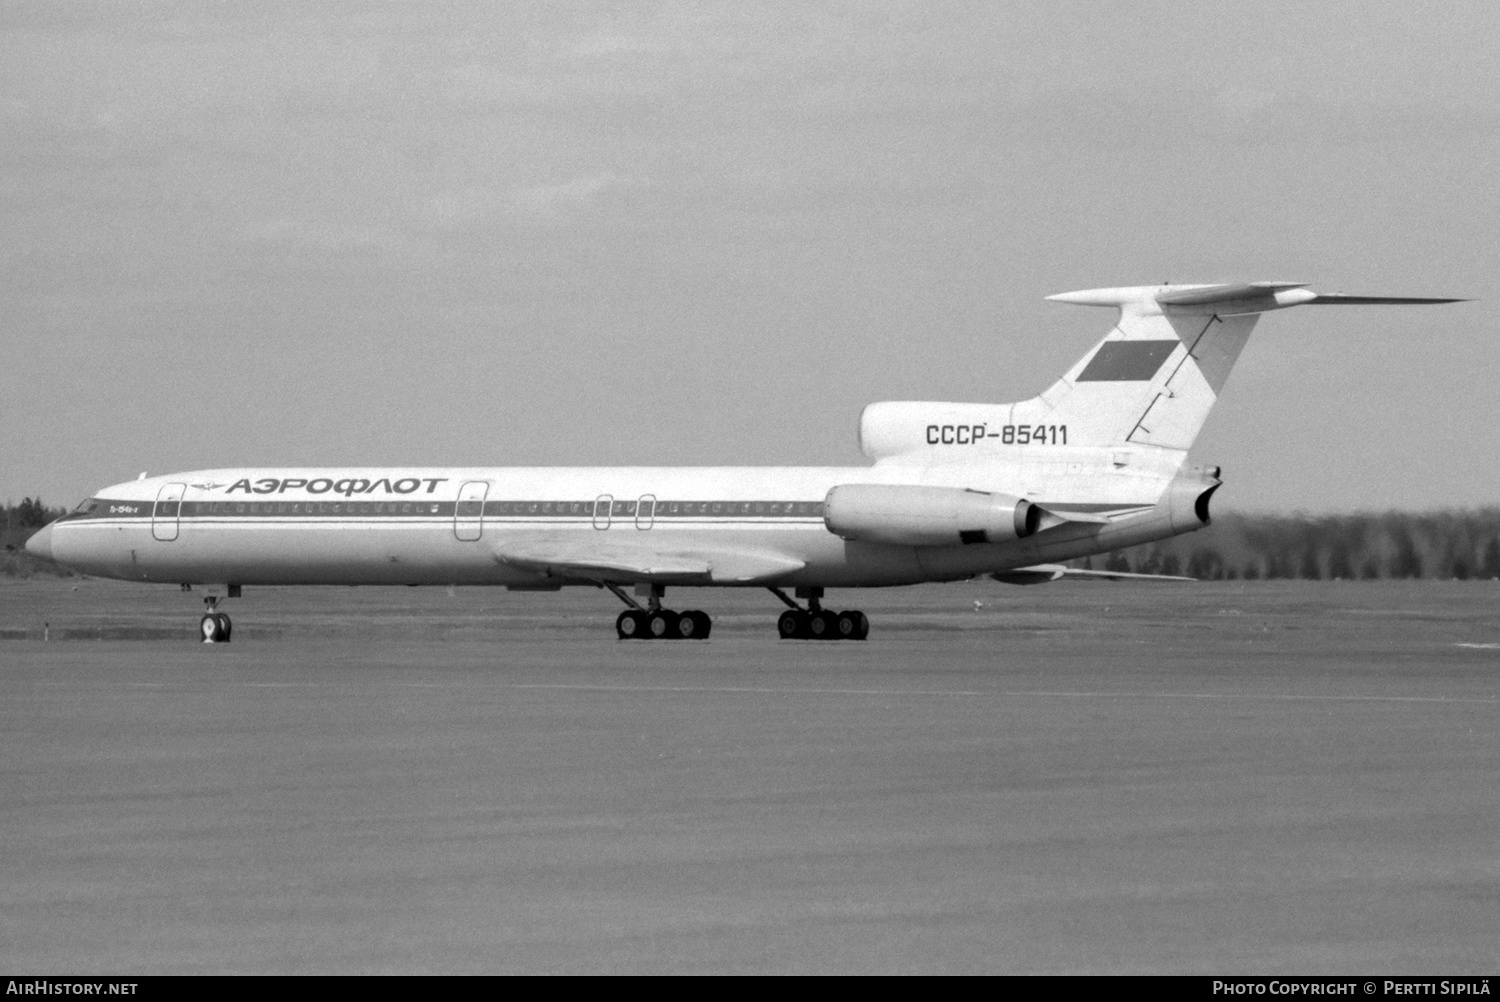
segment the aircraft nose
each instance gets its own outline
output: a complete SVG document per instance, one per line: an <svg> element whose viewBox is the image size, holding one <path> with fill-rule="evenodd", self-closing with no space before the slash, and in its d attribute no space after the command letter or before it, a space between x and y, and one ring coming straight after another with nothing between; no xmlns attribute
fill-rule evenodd
<svg viewBox="0 0 1500 1002"><path fill-rule="evenodd" d="M53 560L52 549L52 540L53 526L49 524L28 538L25 544L26 550L33 555L50 561Z"/></svg>

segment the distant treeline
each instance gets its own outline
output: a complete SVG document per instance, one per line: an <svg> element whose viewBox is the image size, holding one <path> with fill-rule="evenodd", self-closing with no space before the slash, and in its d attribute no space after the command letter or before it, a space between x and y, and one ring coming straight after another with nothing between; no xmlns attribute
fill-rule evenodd
<svg viewBox="0 0 1500 1002"><path fill-rule="evenodd" d="M40 498L34 499L27 497L18 504L7 503L3 506L5 527L8 532L11 528L34 529L42 526L66 513L66 508L49 509Z"/></svg>
<svg viewBox="0 0 1500 1002"><path fill-rule="evenodd" d="M12 577L29 577L37 573L64 575L71 573L54 564L34 557L24 551L24 541L38 529L66 513L66 508L49 508L40 500L27 497L18 504L4 503L0 526L0 575Z"/></svg>
<svg viewBox="0 0 1500 1002"><path fill-rule="evenodd" d="M1393 512L1319 516L1276 516L1229 513L1214 516L1213 523L1203 530L1156 543L1136 546L1088 560L1074 561L1074 565L1142 573L1180 574L1206 580L1307 579L1311 580L1432 579L1500 579L1500 507L1475 510L1426 513Z"/></svg>

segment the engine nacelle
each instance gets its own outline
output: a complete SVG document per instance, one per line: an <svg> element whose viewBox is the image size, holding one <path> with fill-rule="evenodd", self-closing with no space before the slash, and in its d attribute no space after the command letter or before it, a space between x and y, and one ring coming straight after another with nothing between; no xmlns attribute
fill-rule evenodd
<svg viewBox="0 0 1500 1002"><path fill-rule="evenodd" d="M908 546L948 546L1009 541L1032 535L1040 525L1044 510L1021 498L961 488L868 484L834 486L825 499L825 524L829 531L845 539Z"/></svg>

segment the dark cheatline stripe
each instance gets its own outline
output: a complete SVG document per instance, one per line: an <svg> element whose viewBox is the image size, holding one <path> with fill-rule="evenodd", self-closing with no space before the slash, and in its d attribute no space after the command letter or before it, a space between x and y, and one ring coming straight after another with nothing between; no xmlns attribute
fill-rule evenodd
<svg viewBox="0 0 1500 1002"><path fill-rule="evenodd" d="M377 518L381 519L480 517L478 501L266 501L248 500L164 502L121 501L101 498L91 499L63 520L175 518L189 519L260 518ZM598 519L635 519L639 504L641 517L658 520L741 519L811 519L823 516L823 501L659 501L640 504L636 499L599 502ZM486 501L483 506L484 519L534 520L539 519L595 520L597 501Z"/></svg>
<svg viewBox="0 0 1500 1002"><path fill-rule="evenodd" d="M1157 340L1111 341L1103 343L1093 358L1077 378L1076 382L1095 381L1149 381L1180 342L1174 338Z"/></svg>
<svg viewBox="0 0 1500 1002"><path fill-rule="evenodd" d="M641 514L659 519L728 517L797 518L822 517L823 501L684 501L656 500L643 503ZM485 517L594 517L596 501L487 501L484 506ZM615 500L610 504L609 513L611 518L634 517L637 513L637 500Z"/></svg>
<svg viewBox="0 0 1500 1002"><path fill-rule="evenodd" d="M479 517L478 502L430 501L369 501L353 500L323 501L193 501L179 502L122 501L95 497L64 517L62 521L169 518L196 519L257 518L280 519L311 518L446 519ZM823 501L658 501L640 511L641 517L659 521L719 519L822 519ZM485 519L527 521L548 519L593 521L596 501L485 501L482 515ZM1058 512L1113 512L1153 507L1136 502L1080 503L1040 500L1039 505ZM610 520L636 518L638 500L616 500L608 503Z"/></svg>

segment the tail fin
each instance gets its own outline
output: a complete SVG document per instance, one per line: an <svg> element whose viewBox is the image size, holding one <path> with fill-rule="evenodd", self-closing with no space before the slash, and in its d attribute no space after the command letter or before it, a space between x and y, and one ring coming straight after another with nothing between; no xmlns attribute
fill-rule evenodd
<svg viewBox="0 0 1500 1002"><path fill-rule="evenodd" d="M1264 312L1300 305L1371 304L1427 304L1459 301L1448 299L1319 295L1300 283L1260 282L1240 284L1162 286L1088 290L1047 297L1054 302L1118 307L1120 316L1115 329L1065 376L1035 400L1016 407L1049 411L1048 421L1068 422L1070 443L1107 446L1137 443L1187 451L1194 441L1259 317Z"/></svg>
<svg viewBox="0 0 1500 1002"><path fill-rule="evenodd" d="M1095 290L1050 296L1050 300L1077 304L1115 306L1120 312L1115 328L1058 381L1038 397L1015 405L1016 423L1067 425L1067 443L1088 446L1150 445L1185 450L1193 443L1258 319L1260 310L1222 314L1211 309L1216 303L1169 305L1172 296L1195 295L1195 287L1166 286Z"/></svg>
<svg viewBox="0 0 1500 1002"><path fill-rule="evenodd" d="M1032 400L1000 405L896 402L870 405L861 420L862 447L873 459L909 458L951 445L977 445L985 452L1028 441L1099 447L1139 445L1186 451L1195 440L1261 313L1299 305L1426 304L1460 302L1456 299L1319 295L1300 283L1258 282L1214 285L1169 285L1086 290L1047 297L1056 302L1118 308L1117 325L1055 384Z"/></svg>

